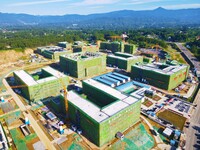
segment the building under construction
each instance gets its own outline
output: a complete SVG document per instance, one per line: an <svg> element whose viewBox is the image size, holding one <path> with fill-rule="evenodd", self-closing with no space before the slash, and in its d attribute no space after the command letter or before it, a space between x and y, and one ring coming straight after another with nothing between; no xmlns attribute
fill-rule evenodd
<svg viewBox="0 0 200 150"><path fill-rule="evenodd" d="M86 45L82 46L74 46L73 49L73 53L83 52L87 52L85 51L90 52L98 52L99 50L99 49L98 45Z"/></svg>
<svg viewBox="0 0 200 150"><path fill-rule="evenodd" d="M137 63L142 63L143 61L143 57L141 56L134 56L130 54L126 53L117 52L116 51L114 55L108 55L107 58L107 64L110 65L115 66L121 69L123 69L127 71L131 71L131 66Z"/></svg>
<svg viewBox="0 0 200 150"><path fill-rule="evenodd" d="M63 48L67 50L72 50L72 44L67 42L60 42L59 41L58 46Z"/></svg>
<svg viewBox="0 0 200 150"><path fill-rule="evenodd" d="M186 79L188 74L189 68L187 65L170 63L162 64L163 63L144 64L140 63L142 64L136 64L132 66L131 71L131 75L132 79L142 81L149 84L157 87L162 89L169 90L176 88L179 85Z"/></svg>
<svg viewBox="0 0 200 150"><path fill-rule="evenodd" d="M68 54L72 53L72 50L71 49L67 50L65 48L57 46L47 46L43 47L39 47L37 48L37 52L47 58L54 60L59 60L59 56L62 55Z"/></svg>
<svg viewBox="0 0 200 150"><path fill-rule="evenodd" d="M61 90L66 86L68 85L68 76L65 75L57 71L50 67L44 67L40 71L33 74L30 74L23 70L15 71L14 74L15 81L21 90L23 95L26 99L31 101L33 102L41 100L48 97L59 95Z"/></svg>
<svg viewBox="0 0 200 150"><path fill-rule="evenodd" d="M110 50L113 52L111 53L119 52L123 52L131 54L134 54L135 53L137 49L135 45L133 44L124 44L123 42L119 42L115 41L116 42L101 42L100 45L100 49L103 50Z"/></svg>
<svg viewBox="0 0 200 150"><path fill-rule="evenodd" d="M73 54L60 56L60 65L62 70L67 73L71 76L78 78L83 78L92 76L100 74L106 71L106 55L102 53L96 52L84 52L80 53L75 53Z"/></svg>
<svg viewBox="0 0 200 150"><path fill-rule="evenodd" d="M69 116L70 120L80 128L82 129L84 135L91 141L97 145L100 146L107 144L114 139L117 132L123 132L135 124L140 120L140 115L141 101L142 97L135 96L134 93L138 92L136 89L130 93L133 95L127 95L118 89L124 90L133 85L130 81L130 77L125 76L117 73L109 73L92 79L85 80L82 82L83 88L83 95L79 95L75 92L72 91L68 92ZM127 82L129 85L124 86Z"/></svg>

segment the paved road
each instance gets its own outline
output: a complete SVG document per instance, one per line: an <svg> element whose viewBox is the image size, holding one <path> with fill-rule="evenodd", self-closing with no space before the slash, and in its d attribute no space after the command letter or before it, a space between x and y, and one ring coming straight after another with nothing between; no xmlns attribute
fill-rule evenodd
<svg viewBox="0 0 200 150"><path fill-rule="evenodd" d="M180 43L175 43L178 47L187 57L197 70L200 71L200 63L196 57L184 46Z"/></svg>
<svg viewBox="0 0 200 150"><path fill-rule="evenodd" d="M38 136L39 138L48 150L56 150L56 149L49 139L48 138L40 127L37 123L37 122L34 118L30 113L26 113L24 112L28 110L28 107L27 107L23 104L19 98L13 91L10 87L6 80L4 79L3 78L3 82L4 86L8 89L7 90L12 96L16 103L19 107L20 109L23 113L25 117L28 117L32 127L35 132Z"/></svg>
<svg viewBox="0 0 200 150"><path fill-rule="evenodd" d="M200 140L198 140L196 135L195 135L196 133L200 134L200 132L198 132L198 130L200 131L200 90L199 90L197 95L194 101L194 104L197 104L197 106L195 110L195 112L194 110L191 118L190 121L190 126L186 132L186 150L193 150L200 149L200 145L199 143L198 145L197 141L200 141ZM194 145L197 146L197 147L194 147ZM196 148L198 147L199 145L199 148Z"/></svg>

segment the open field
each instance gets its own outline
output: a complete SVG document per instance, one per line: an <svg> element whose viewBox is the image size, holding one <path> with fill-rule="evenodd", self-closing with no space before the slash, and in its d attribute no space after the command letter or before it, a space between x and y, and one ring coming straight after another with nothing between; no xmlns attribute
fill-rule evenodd
<svg viewBox="0 0 200 150"><path fill-rule="evenodd" d="M186 118L177 114L173 112L168 110L164 110L164 111L158 113L158 117L167 121L168 121L181 130L183 130L184 125L186 120Z"/></svg>
<svg viewBox="0 0 200 150"><path fill-rule="evenodd" d="M170 54L172 60L176 60L180 62L181 63L187 64L186 63L186 62L182 56L181 55L179 51L178 53L178 51L174 49L169 45L167 49L163 49Z"/></svg>

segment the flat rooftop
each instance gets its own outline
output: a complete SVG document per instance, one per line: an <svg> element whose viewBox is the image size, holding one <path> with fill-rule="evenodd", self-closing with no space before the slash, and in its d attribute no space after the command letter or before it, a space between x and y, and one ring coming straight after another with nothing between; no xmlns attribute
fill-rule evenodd
<svg viewBox="0 0 200 150"><path fill-rule="evenodd" d="M127 53L117 52L113 55L109 55L106 57L110 57L123 60L128 60L126 61L140 58L143 56L135 56Z"/></svg>
<svg viewBox="0 0 200 150"><path fill-rule="evenodd" d="M85 113L98 122L102 122L104 120L108 118L108 115L102 112L101 112L100 108L95 105L89 101L79 96L79 95L72 91L69 91L67 95L67 97L68 101L72 103L74 105L80 109Z"/></svg>
<svg viewBox="0 0 200 150"><path fill-rule="evenodd" d="M145 89L142 83L140 90L135 91L139 94L138 96L134 96L126 94L124 92L110 86L104 83L98 81L98 78L103 76L104 77L116 77L115 79L121 82L121 86L122 84L131 82L129 77L123 75L118 73L112 72L114 73L109 73L96 77L92 79L88 79L83 81L85 83L110 95L115 98L117 100L101 108L96 105L95 103L80 96L76 93L72 91L68 91L68 98L69 102L70 102L80 109L92 118L98 122L101 122L105 120L123 110L130 106L139 101L143 98L142 92L144 93Z"/></svg>
<svg viewBox="0 0 200 150"><path fill-rule="evenodd" d="M61 56L72 60L78 61L79 60L86 60L95 58L103 56L104 54L97 52L83 52L79 53L75 53L66 55L63 55Z"/></svg>
<svg viewBox="0 0 200 150"><path fill-rule="evenodd" d="M99 88L104 88L109 89L108 92L108 93L112 93L112 94L117 95L113 93L115 93L117 91L118 91L117 93L129 95L136 98L137 99L142 99L144 96L144 92L146 89L150 89L151 87L145 84L135 81L131 81L130 77L114 72L110 72L93 78L93 80L94 80L105 85L106 87L99 86ZM95 85L97 83L92 83L95 81L90 82ZM108 85L109 87L109 88L107 87ZM112 91L113 91L115 92L111 92Z"/></svg>
<svg viewBox="0 0 200 150"><path fill-rule="evenodd" d="M56 77L57 78L63 77L67 76L62 73L48 66L43 68L42 69L48 72L52 75Z"/></svg>
<svg viewBox="0 0 200 150"><path fill-rule="evenodd" d="M111 73L104 74L93 78L95 80L109 86L114 87L118 86L122 84L131 80L130 77L126 76L123 75L115 72L111 72Z"/></svg>
<svg viewBox="0 0 200 150"><path fill-rule="evenodd" d="M62 73L48 66L43 68L42 69L44 70L52 75L52 76L40 79L41 80L36 80L31 76L32 75L23 70L15 71L14 72L27 86L31 86L42 83L49 81L58 79L59 78L67 76Z"/></svg>
<svg viewBox="0 0 200 150"><path fill-rule="evenodd" d="M181 65L183 64L179 65L173 66L166 64L158 63L154 63L152 64L142 64L134 65L134 66L139 68L142 69L152 71L158 72L158 73L170 75L177 72L182 69L186 68L188 66L184 65Z"/></svg>
<svg viewBox="0 0 200 150"><path fill-rule="evenodd" d="M47 51L53 53L57 52L61 52L65 51L64 48L57 46L46 46L42 47L38 47L38 49L40 49L44 51Z"/></svg>
<svg viewBox="0 0 200 150"><path fill-rule="evenodd" d="M130 96L124 96L123 99L122 99L118 101L113 103L107 107L101 109L91 102L83 98L76 93L72 91L69 91L67 97L69 102L76 106L77 107L89 116L96 121L100 123L101 122L105 120L119 112L124 109L138 101L139 100Z"/></svg>
<svg viewBox="0 0 200 150"><path fill-rule="evenodd" d="M108 86L97 81L93 79L86 79L88 80L84 80L84 82L98 89L100 89L104 91L104 92L109 94L116 98L117 99L122 99L126 98L126 95L125 95L119 91L114 89L114 88Z"/></svg>

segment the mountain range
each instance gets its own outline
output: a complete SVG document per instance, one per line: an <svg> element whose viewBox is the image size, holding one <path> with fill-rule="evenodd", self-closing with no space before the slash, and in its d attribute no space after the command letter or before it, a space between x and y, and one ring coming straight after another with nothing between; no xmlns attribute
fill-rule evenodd
<svg viewBox="0 0 200 150"><path fill-rule="evenodd" d="M131 10L123 10L106 13L95 14L85 15L80 15L74 14L59 16L39 16L24 14L22 14L0 13L0 27L17 26L57 26L69 28L91 28L106 29L113 28L111 29L120 28L132 28L155 27L165 27L188 26L200 26L200 8L194 9L189 9L169 10L159 7L159 8L152 10L137 11Z"/></svg>

